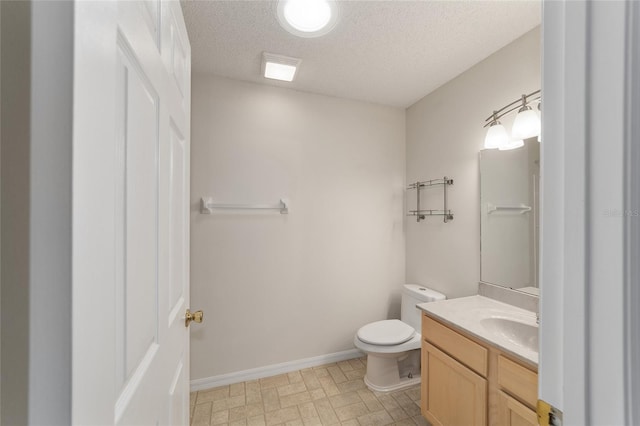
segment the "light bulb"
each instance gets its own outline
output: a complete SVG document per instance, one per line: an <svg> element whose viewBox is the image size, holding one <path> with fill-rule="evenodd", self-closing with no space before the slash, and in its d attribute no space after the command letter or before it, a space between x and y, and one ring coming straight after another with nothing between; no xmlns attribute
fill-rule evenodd
<svg viewBox="0 0 640 426"><path fill-rule="evenodd" d="M540 119L537 113L531 109L532 108L527 106L520 109L514 121L512 129L512 137L516 140L521 140L535 137L540 135L541 126Z"/></svg>
<svg viewBox="0 0 640 426"><path fill-rule="evenodd" d="M279 0L277 8L277 12L278 20L283 28L294 35L307 38L312 37L317 37L328 33L335 25L337 21L338 7L335 0Z"/></svg>
<svg viewBox="0 0 640 426"><path fill-rule="evenodd" d="M509 141L509 137L503 125L498 121L494 121L489 128L486 135L484 145L484 149L495 149L508 143Z"/></svg>

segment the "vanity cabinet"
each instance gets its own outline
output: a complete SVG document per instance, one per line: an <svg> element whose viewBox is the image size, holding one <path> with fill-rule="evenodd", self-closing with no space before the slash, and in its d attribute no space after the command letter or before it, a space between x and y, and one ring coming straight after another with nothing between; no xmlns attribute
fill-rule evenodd
<svg viewBox="0 0 640 426"><path fill-rule="evenodd" d="M455 426L520 426L537 424L537 416L534 408L537 402L537 373L531 366L527 366L504 353L499 349L459 330L450 327L424 313L422 319L422 356L421 409L423 415L432 425Z"/></svg>

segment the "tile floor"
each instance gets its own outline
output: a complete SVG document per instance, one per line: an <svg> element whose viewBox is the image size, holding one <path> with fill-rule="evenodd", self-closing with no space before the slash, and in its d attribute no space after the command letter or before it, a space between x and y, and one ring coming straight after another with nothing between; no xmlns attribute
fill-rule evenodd
<svg viewBox="0 0 640 426"><path fill-rule="evenodd" d="M340 425L348 426L407 425L429 425L420 413L420 387L416 386L405 390L384 394L370 391L363 382L367 358L359 358L302 370L267 378L195 392L191 393L191 425L264 426L284 425L289 426Z"/></svg>

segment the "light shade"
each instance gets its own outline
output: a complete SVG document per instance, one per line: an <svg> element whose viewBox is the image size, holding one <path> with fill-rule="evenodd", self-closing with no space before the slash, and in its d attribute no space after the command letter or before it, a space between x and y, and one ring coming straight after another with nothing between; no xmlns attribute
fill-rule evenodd
<svg viewBox="0 0 640 426"><path fill-rule="evenodd" d="M530 138L539 136L540 134L541 126L540 119L537 113L529 107L525 107L518 113L514 121L512 129L512 137L517 140Z"/></svg>
<svg viewBox="0 0 640 426"><path fill-rule="evenodd" d="M329 32L335 25L337 21L338 10L336 2L332 0L281 0L278 2L277 13L279 22L282 27L289 32L295 35L308 38L321 36Z"/></svg>
<svg viewBox="0 0 640 426"><path fill-rule="evenodd" d="M503 125L498 122L494 122L489 128L486 135L484 145L484 149L495 149L500 147L509 143L510 139Z"/></svg>
<svg viewBox="0 0 640 426"><path fill-rule="evenodd" d="M518 148L524 146L524 141L522 140L513 140L499 147L499 150L503 151L506 150L510 150Z"/></svg>
<svg viewBox="0 0 640 426"><path fill-rule="evenodd" d="M296 75L298 67L301 62L300 59L277 55L264 52L263 54L262 67L262 72L265 78L266 78L289 82L293 81Z"/></svg>

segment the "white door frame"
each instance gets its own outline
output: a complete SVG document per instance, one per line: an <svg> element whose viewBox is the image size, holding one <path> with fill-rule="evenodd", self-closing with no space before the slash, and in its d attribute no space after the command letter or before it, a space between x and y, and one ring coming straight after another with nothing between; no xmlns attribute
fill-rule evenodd
<svg viewBox="0 0 640 426"><path fill-rule="evenodd" d="M629 307L638 307L638 270L626 268L638 265L639 219L629 209L639 204L637 163L625 159L638 158L638 123L632 124L633 111L638 117L638 81L630 78L640 72L638 46L628 42L638 37L638 6L628 0L619 2L545 1L543 7L543 78L542 213L540 397L564 412L564 424L628 424L639 420L632 404L634 393L637 397L638 372L632 368L633 376L628 375L633 360L640 355L637 316Z"/></svg>

